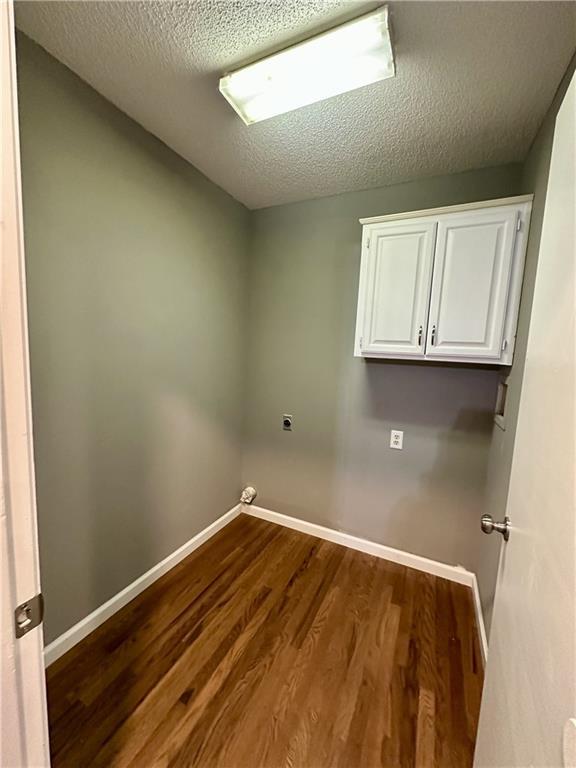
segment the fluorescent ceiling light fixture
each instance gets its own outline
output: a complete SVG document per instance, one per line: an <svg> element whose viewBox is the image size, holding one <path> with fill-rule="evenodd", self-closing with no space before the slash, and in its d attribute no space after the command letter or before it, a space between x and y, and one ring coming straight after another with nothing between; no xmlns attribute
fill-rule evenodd
<svg viewBox="0 0 576 768"><path fill-rule="evenodd" d="M384 6L373 12L240 69L221 78L219 84L220 91L247 125L392 77L395 73L393 54L388 21L388 8Z"/></svg>

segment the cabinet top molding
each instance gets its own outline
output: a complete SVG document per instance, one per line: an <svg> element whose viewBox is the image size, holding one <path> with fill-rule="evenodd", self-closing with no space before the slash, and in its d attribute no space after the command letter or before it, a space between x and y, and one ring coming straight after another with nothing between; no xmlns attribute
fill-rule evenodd
<svg viewBox="0 0 576 768"><path fill-rule="evenodd" d="M381 223L381 222L415 218L455 212L509 205L517 205L523 203L532 203L534 196L533 194L524 195L480 201L428 209L397 213L358 219L362 225Z"/></svg>

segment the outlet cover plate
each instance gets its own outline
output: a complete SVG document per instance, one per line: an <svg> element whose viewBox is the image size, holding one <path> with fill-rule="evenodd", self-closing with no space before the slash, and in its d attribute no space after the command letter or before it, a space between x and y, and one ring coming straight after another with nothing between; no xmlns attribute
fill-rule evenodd
<svg viewBox="0 0 576 768"><path fill-rule="evenodd" d="M390 448L398 450L403 450L403 431L399 430L391 430L390 435Z"/></svg>

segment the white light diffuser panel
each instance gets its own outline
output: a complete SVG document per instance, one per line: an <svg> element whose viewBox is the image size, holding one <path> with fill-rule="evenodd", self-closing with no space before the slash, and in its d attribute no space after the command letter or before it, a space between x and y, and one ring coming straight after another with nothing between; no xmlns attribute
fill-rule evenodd
<svg viewBox="0 0 576 768"><path fill-rule="evenodd" d="M388 8L384 6L376 11L242 68L221 78L219 84L220 91L247 125L392 77L395 73L393 54L388 21Z"/></svg>

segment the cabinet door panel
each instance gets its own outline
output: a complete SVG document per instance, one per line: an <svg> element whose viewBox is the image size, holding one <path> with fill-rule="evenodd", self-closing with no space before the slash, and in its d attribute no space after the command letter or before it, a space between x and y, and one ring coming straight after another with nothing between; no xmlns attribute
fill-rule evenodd
<svg viewBox="0 0 576 768"><path fill-rule="evenodd" d="M367 255L366 291L361 352L365 355L370 353L416 357L423 357L424 349L436 223L428 221L422 222L412 222L404 224L384 224L374 228L371 233Z"/></svg>
<svg viewBox="0 0 576 768"><path fill-rule="evenodd" d="M504 326L518 212L513 206L446 215L439 220L430 306L430 313L426 353L427 357L442 356L492 358L496 361L501 357Z"/></svg>

